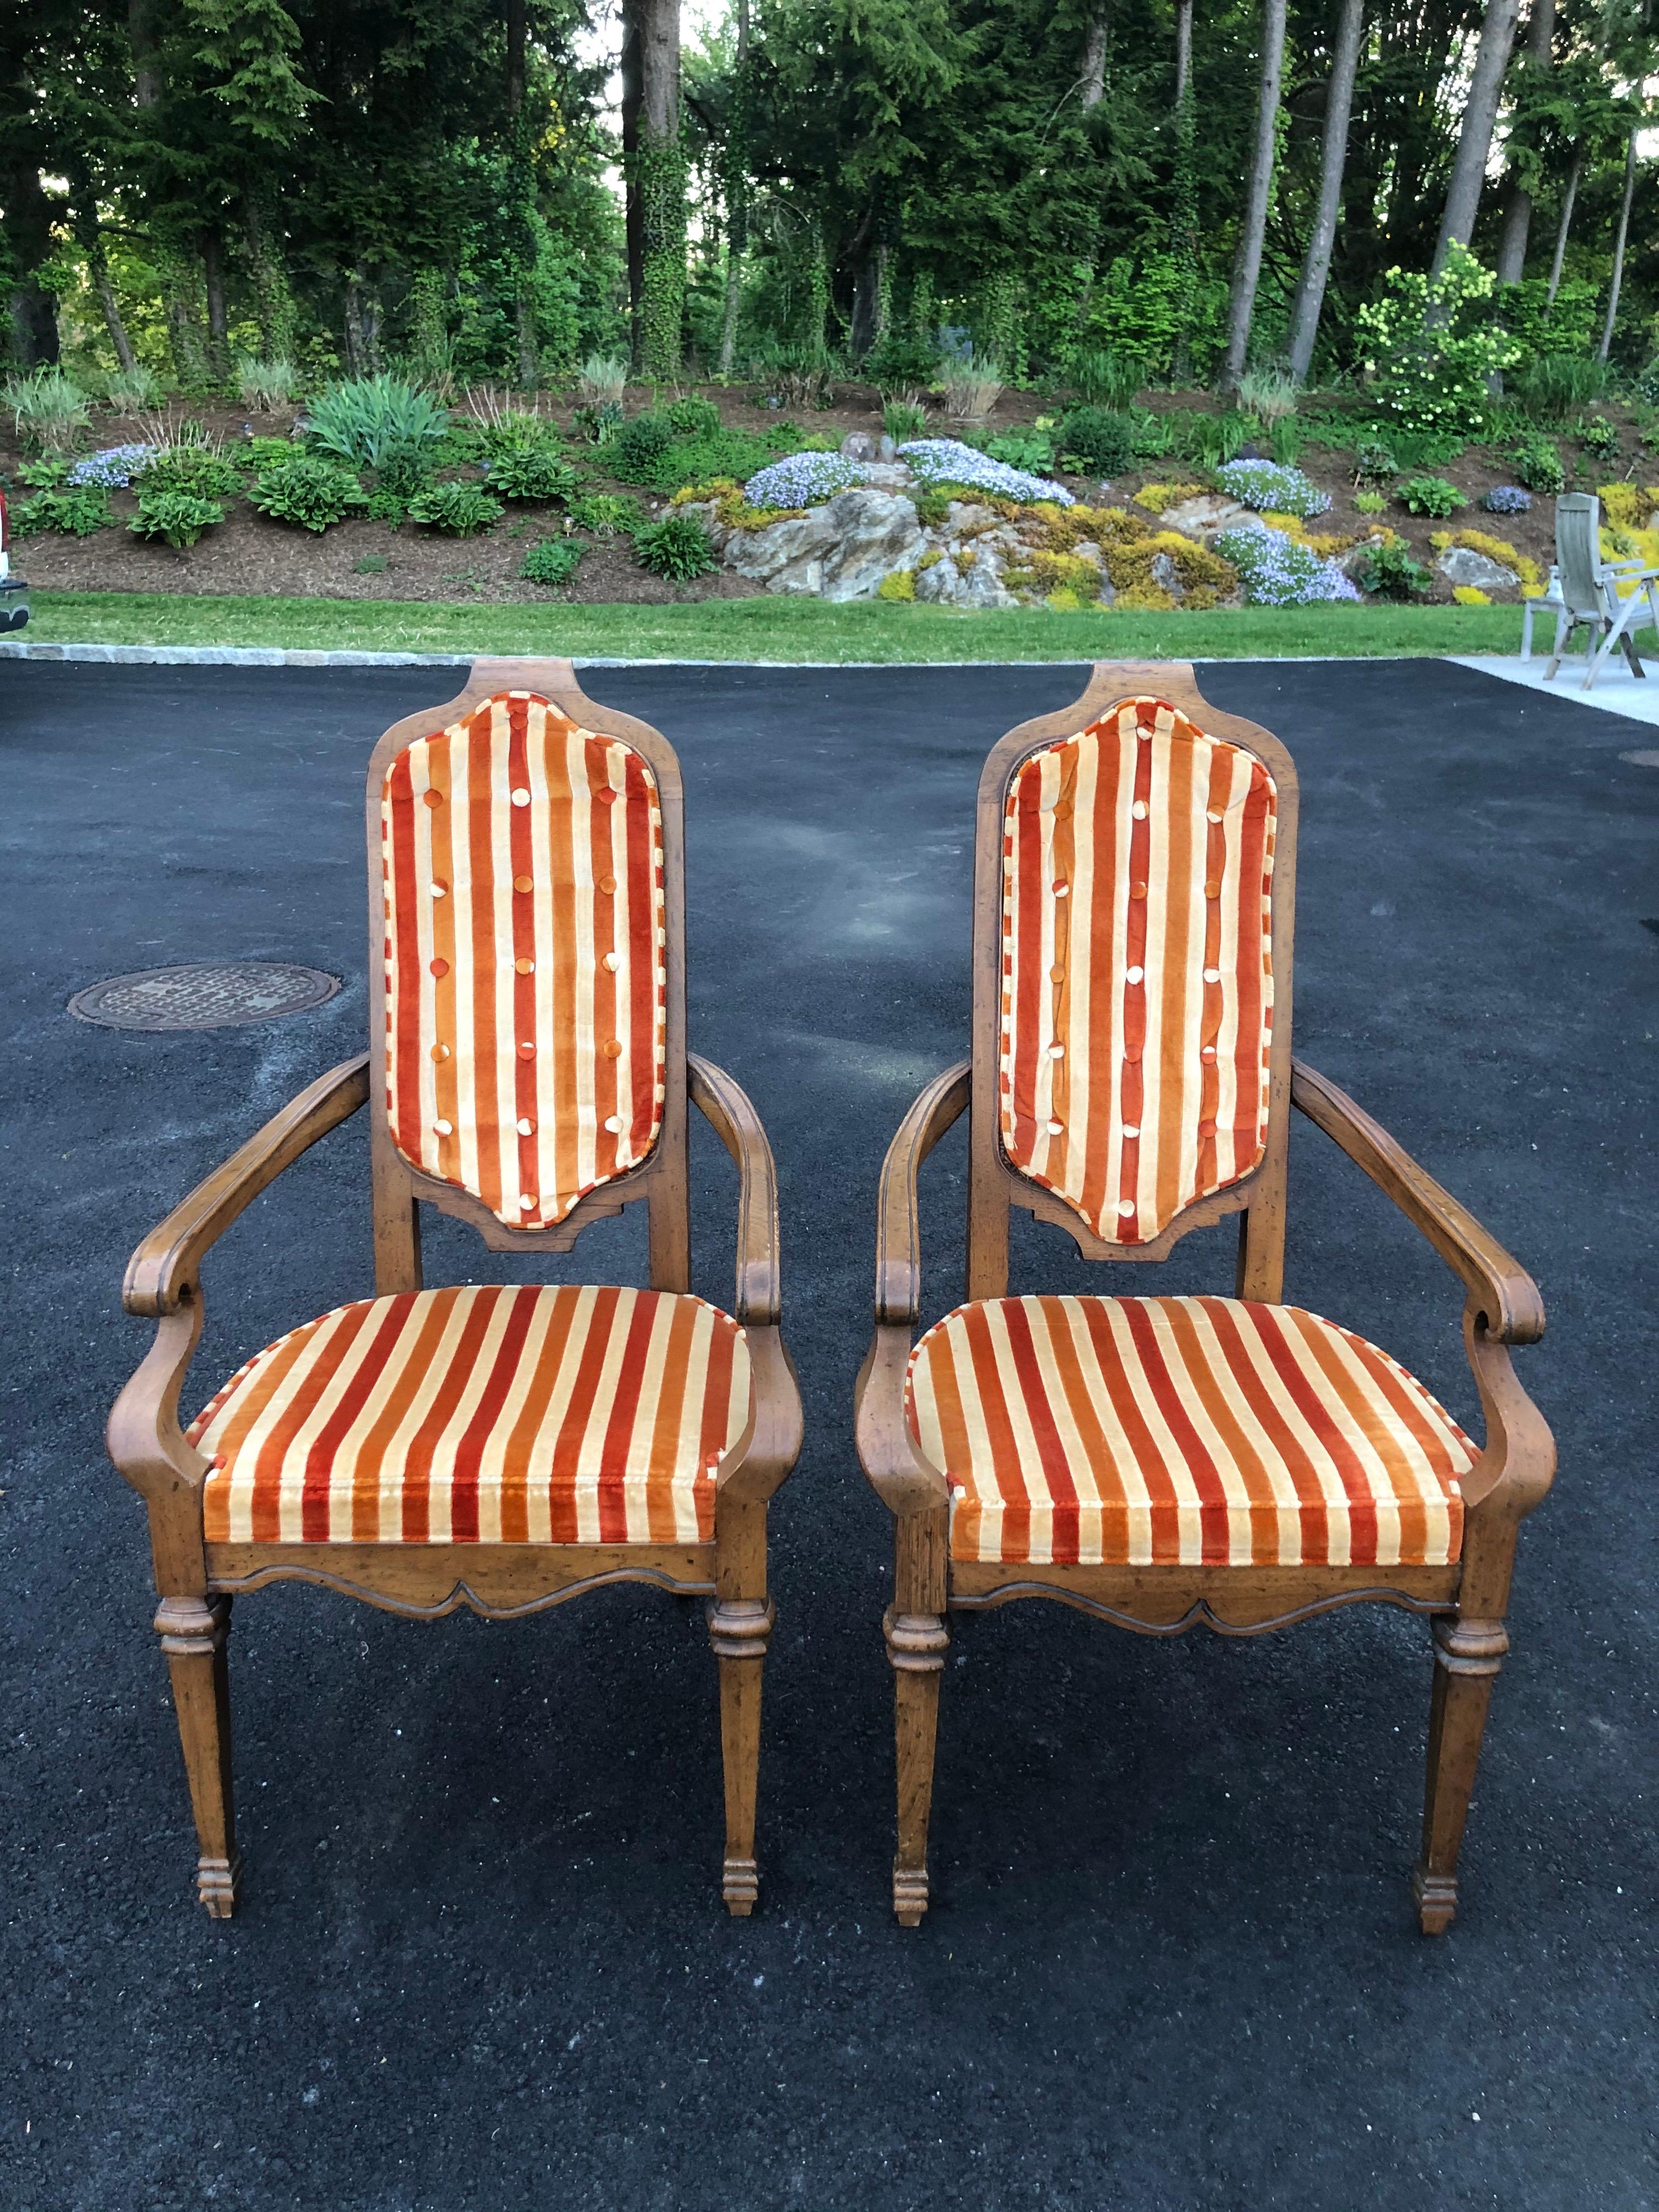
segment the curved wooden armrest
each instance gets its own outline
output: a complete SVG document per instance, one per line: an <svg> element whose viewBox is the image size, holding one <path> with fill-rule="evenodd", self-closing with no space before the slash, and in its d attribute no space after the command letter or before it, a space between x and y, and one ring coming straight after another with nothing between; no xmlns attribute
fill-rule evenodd
<svg viewBox="0 0 1659 2212"><path fill-rule="evenodd" d="M1546 1323L1542 1302L1534 1283L1510 1255L1348 1096L1304 1063L1292 1060L1291 1101L1339 1145L1416 1226L1464 1282L1489 1340L1504 1344L1530 1343L1540 1338Z"/></svg>
<svg viewBox="0 0 1659 2212"><path fill-rule="evenodd" d="M938 1510L949 1504L949 1492L945 1474L921 1455L911 1436L904 1406L905 1381L910 1346L908 1326L878 1323L855 1386L854 1444L866 1477L892 1511L898 1516Z"/></svg>
<svg viewBox="0 0 1659 2212"><path fill-rule="evenodd" d="M924 1088L908 1111L884 1158L878 1187L875 1293L875 1315L878 1324L913 1324L920 1316L921 1288L919 1226L916 1194L918 1173L922 1161L969 1105L972 1061L964 1060L940 1073Z"/></svg>
<svg viewBox="0 0 1659 2212"><path fill-rule="evenodd" d="M224 1230L280 1172L319 1139L366 1103L368 1093L368 1054L361 1054L320 1077L289 1103L191 1193L141 1243L128 1263L122 1298L128 1313L159 1317L176 1312L194 1286L201 1259Z"/></svg>
<svg viewBox="0 0 1659 2212"><path fill-rule="evenodd" d="M739 1169L735 1316L742 1324L775 1325L781 1316L781 1278L776 1176L773 1156L760 1119L746 1093L726 1073L699 1055L687 1054L690 1097L719 1136Z"/></svg>

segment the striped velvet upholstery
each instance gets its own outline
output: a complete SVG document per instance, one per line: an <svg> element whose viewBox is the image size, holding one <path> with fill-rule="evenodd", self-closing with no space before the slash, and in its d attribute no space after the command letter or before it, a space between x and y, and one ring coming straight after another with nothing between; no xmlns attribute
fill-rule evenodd
<svg viewBox="0 0 1659 2212"><path fill-rule="evenodd" d="M1417 1380L1374 1346L1303 1310L1219 1298L1028 1297L964 1305L927 1332L913 1351L906 1393L910 1428L925 1458L946 1474L951 1488L951 1552L956 1560L1128 1565L1442 1565L1460 1557L1462 1524L1459 1479L1474 1464L1475 1447Z"/></svg>
<svg viewBox="0 0 1659 2212"><path fill-rule="evenodd" d="M743 1332L730 1317L694 1297L629 1289L496 1285L435 1290L352 1303L301 1327L254 1356L196 1419L188 1437L214 1464L205 1487L205 1531L209 1542L659 1543L708 1541L714 1534L714 1467L749 1420L751 1371Z"/></svg>
<svg viewBox="0 0 1659 2212"><path fill-rule="evenodd" d="M1154 1237L1188 1204L1237 1180L1260 1163L1265 1147L1273 992L1269 924L1276 793L1265 766L1240 747L1208 737L1168 702L1138 697L1069 739L1044 747L1019 765L1006 792L1004 829L1000 1135L1010 1164L1056 1194L1103 1240L1133 1244Z"/></svg>
<svg viewBox="0 0 1659 2212"><path fill-rule="evenodd" d="M416 1168L474 1194L507 1224L533 1229L561 1221L584 1194L645 1160L660 1129L665 1066L665 923L659 791L646 761L623 740L584 732L543 698L516 691L493 697L441 734L415 742L395 758L381 787L386 929L387 1113L393 1145Z"/></svg>

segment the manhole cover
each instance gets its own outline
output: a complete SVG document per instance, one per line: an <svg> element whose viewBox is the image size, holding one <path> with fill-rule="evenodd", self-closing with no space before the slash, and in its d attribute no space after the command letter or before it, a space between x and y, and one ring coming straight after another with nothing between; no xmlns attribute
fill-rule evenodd
<svg viewBox="0 0 1659 2212"><path fill-rule="evenodd" d="M340 989L340 979L307 967L285 963L240 962L179 965L121 975L91 985L71 997L68 1011L82 1021L119 1029L149 1031L202 1030L259 1022L315 1008L332 997Z"/></svg>
<svg viewBox="0 0 1659 2212"><path fill-rule="evenodd" d="M1620 756L1621 759L1630 763L1649 768L1659 769L1659 749L1640 749L1623 752Z"/></svg>

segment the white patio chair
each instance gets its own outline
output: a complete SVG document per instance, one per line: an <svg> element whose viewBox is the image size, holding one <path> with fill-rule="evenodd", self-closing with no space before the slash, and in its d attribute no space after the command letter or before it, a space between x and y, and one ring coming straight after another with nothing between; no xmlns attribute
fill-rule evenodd
<svg viewBox="0 0 1659 2212"><path fill-rule="evenodd" d="M1553 564L1549 570L1547 587L1543 593L1522 599L1522 636L1521 657L1524 663L1533 658L1533 632L1535 621L1540 614L1548 615L1553 619L1559 615L1565 605L1561 593L1559 567Z"/></svg>
<svg viewBox="0 0 1659 2212"><path fill-rule="evenodd" d="M1545 681L1554 679L1571 635L1581 626L1590 629L1583 686L1587 691L1615 646L1621 649L1635 678L1646 677L1632 633L1645 624L1659 631L1659 568L1645 567L1640 560L1603 561L1600 552L1600 501L1591 495L1569 495L1555 501L1557 560L1562 602Z"/></svg>

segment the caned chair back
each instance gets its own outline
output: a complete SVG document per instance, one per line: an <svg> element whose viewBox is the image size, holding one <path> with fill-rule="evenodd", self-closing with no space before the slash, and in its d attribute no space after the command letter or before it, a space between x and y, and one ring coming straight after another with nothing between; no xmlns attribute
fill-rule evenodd
<svg viewBox="0 0 1659 2212"><path fill-rule="evenodd" d="M678 766L664 739L648 727L584 699L568 663L480 663L460 698L390 730L373 755L368 786L377 1212L422 1199L475 1222L498 1249L532 1244L566 1249L586 1219L644 1191L653 1165L684 1179L682 810Z"/></svg>
<svg viewBox="0 0 1659 2212"><path fill-rule="evenodd" d="M1000 1203L1006 1278L1006 1206L1015 1203L1066 1227L1090 1257L1160 1257L1188 1227L1256 1204L1263 1181L1281 1186L1288 1081L1289 987L1296 790L1289 758L1265 731L1207 708L1184 665L1103 666L1078 708L1013 732L992 755L981 782L976 908L975 1135L976 1212Z"/></svg>
<svg viewBox="0 0 1659 2212"><path fill-rule="evenodd" d="M1555 534L1561 599L1569 611L1577 617L1606 617L1607 609L1601 587L1602 565L1600 549L1600 499L1589 495L1566 495L1555 501Z"/></svg>

